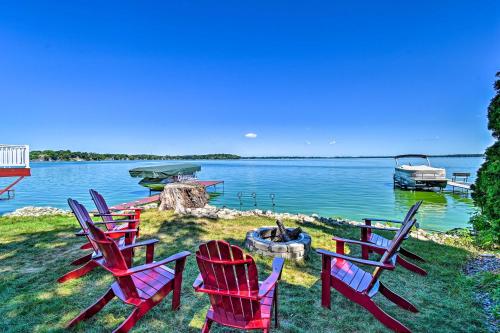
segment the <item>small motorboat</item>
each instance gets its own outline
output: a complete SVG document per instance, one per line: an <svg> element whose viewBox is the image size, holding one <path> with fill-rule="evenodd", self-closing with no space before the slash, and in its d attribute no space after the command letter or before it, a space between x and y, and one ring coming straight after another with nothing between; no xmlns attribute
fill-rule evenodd
<svg viewBox="0 0 500 333"><path fill-rule="evenodd" d="M445 169L441 168L432 167L427 155L419 154L407 154L405 155L401 155L395 156L396 165L394 175L394 186L406 189L420 189L425 190L442 189L447 186L446 172ZM408 164L400 164L400 159L414 159L416 158L427 161L425 164L418 164L409 162Z"/></svg>

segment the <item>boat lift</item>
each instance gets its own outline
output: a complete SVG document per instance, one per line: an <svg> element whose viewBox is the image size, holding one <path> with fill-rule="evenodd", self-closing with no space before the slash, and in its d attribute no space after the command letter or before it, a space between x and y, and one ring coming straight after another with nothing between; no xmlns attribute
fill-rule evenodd
<svg viewBox="0 0 500 333"><path fill-rule="evenodd" d="M0 196L7 192L7 199L11 199L14 198L15 194L13 187L26 177L31 176L29 153L29 145L12 145L0 144L0 177L5 178L3 177L16 178L4 188L0 188Z"/></svg>

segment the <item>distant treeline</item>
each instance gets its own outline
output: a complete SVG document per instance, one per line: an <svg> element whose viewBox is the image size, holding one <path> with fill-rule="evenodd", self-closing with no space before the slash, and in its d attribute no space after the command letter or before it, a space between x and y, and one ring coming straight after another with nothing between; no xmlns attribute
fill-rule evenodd
<svg viewBox="0 0 500 333"><path fill-rule="evenodd" d="M329 157L323 156L276 156L254 157L240 157L243 159L340 159L363 158L394 158L394 155L382 155L378 156L333 156ZM483 157L485 154L446 154L444 155L426 155L429 157Z"/></svg>
<svg viewBox="0 0 500 333"><path fill-rule="evenodd" d="M241 156L230 154L215 154L193 155L162 155L140 154L119 154L103 153L81 152L75 152L68 150L45 150L41 151L30 151L30 160L47 161L93 161L116 160L216 160L239 159Z"/></svg>
<svg viewBox="0 0 500 333"><path fill-rule="evenodd" d="M81 152L75 152L68 150L44 150L40 151L30 151L30 159L37 161L93 161L116 160L224 160L247 159L319 159L342 158L392 158L395 156L341 156L329 157L307 156L276 156L254 157L243 157L232 154L214 154L192 155L162 155L140 154L119 154L103 153ZM448 154L446 155L427 155L430 157L482 157L484 154Z"/></svg>

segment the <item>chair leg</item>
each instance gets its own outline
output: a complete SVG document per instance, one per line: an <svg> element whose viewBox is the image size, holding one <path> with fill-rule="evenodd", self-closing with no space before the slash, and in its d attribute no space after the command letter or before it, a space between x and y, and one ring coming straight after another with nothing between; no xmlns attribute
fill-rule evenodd
<svg viewBox="0 0 500 333"><path fill-rule="evenodd" d="M411 331L401 323L392 317L377 306L371 299L368 298L359 303L361 305L374 315L374 317L382 323L382 324L396 332L403 333L411 333Z"/></svg>
<svg viewBox="0 0 500 333"><path fill-rule="evenodd" d="M418 309L412 304L397 294L392 291L384 285L379 281L379 290L381 293L383 295L388 299L400 307L406 310L417 313Z"/></svg>
<svg viewBox="0 0 500 333"><path fill-rule="evenodd" d="M174 284L173 288L172 303L172 310L178 310L180 306L180 302L182 283L182 273L178 274L176 274L173 284Z"/></svg>
<svg viewBox="0 0 500 333"><path fill-rule="evenodd" d="M67 273L59 278L57 281L61 283L65 282L69 280L78 278L86 274L98 266L96 262L92 260L88 262L83 266Z"/></svg>
<svg viewBox="0 0 500 333"><path fill-rule="evenodd" d="M275 328L279 328L278 308L278 284L276 284L274 292L274 310L275 324Z"/></svg>
<svg viewBox="0 0 500 333"><path fill-rule="evenodd" d="M426 260L419 256L403 248L400 248L399 253L409 258L423 262L426 262Z"/></svg>
<svg viewBox="0 0 500 333"><path fill-rule="evenodd" d="M322 288L321 305L326 308L331 309L331 257L322 255L322 268L321 272ZM342 247L337 250L342 250L341 254L343 251L343 245L341 246L338 242L336 247Z"/></svg>
<svg viewBox="0 0 500 333"><path fill-rule="evenodd" d="M326 308L331 309L331 290L330 277L328 272L324 274L323 273L322 282L322 290L321 303L322 307Z"/></svg>
<svg viewBox="0 0 500 333"><path fill-rule="evenodd" d="M213 322L213 321L207 318L206 318L205 322L202 328L202 333L209 333L211 326Z"/></svg>
<svg viewBox="0 0 500 333"><path fill-rule="evenodd" d="M72 262L71 261L71 265L75 265L77 266L82 265L87 262L91 260L92 258L92 253L89 254L84 256L83 256L77 259Z"/></svg>
<svg viewBox="0 0 500 333"><path fill-rule="evenodd" d="M148 305L143 303L143 304L139 306L134 308L134 309L127 319L117 328L112 332L115 333L125 333L129 331L132 327L134 327L138 320L144 316L151 308L151 307L146 306Z"/></svg>
<svg viewBox="0 0 500 333"><path fill-rule="evenodd" d="M115 295L112 289L110 288L105 294L92 305L85 310L67 324L67 328L74 326L74 325L83 320L85 320L91 317L102 309L109 301L113 299Z"/></svg>
<svg viewBox="0 0 500 333"><path fill-rule="evenodd" d="M427 275L427 272L418 266L404 259L400 256L398 256L396 262L397 260L397 263L408 270L409 270L420 275L425 276Z"/></svg>

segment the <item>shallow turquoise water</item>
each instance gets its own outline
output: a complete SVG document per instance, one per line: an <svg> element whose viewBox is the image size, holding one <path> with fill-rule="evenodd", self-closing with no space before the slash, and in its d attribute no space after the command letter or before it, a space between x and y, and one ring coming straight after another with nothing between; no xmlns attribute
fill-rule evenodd
<svg viewBox="0 0 500 333"><path fill-rule="evenodd" d="M249 160L227 161L193 161L202 165L202 170L198 175L200 179L225 180L224 193L211 201L213 205L247 209L273 209L277 211L311 214L316 213L323 216L344 217L357 220L367 216L401 218L415 200L424 199L424 204L419 215L419 222L423 228L442 230L465 226L474 208L470 199L457 194L402 191L393 189L392 178L395 162L391 159L305 159L301 160ZM67 208L66 197L72 197L93 208L88 193L90 187L102 192L111 204L126 202L148 195L148 191L137 184L140 179L129 177L128 170L134 167L172 163L185 163L185 161L122 161L116 162L58 162L32 163L32 175L16 186L16 199L0 201L0 214L28 205ZM446 168L448 174L459 171L475 174L482 161L482 158L432 158L432 165ZM0 184L4 184L6 179L0 179ZM274 193L274 208L271 198ZM237 193L241 193L241 201Z"/></svg>

